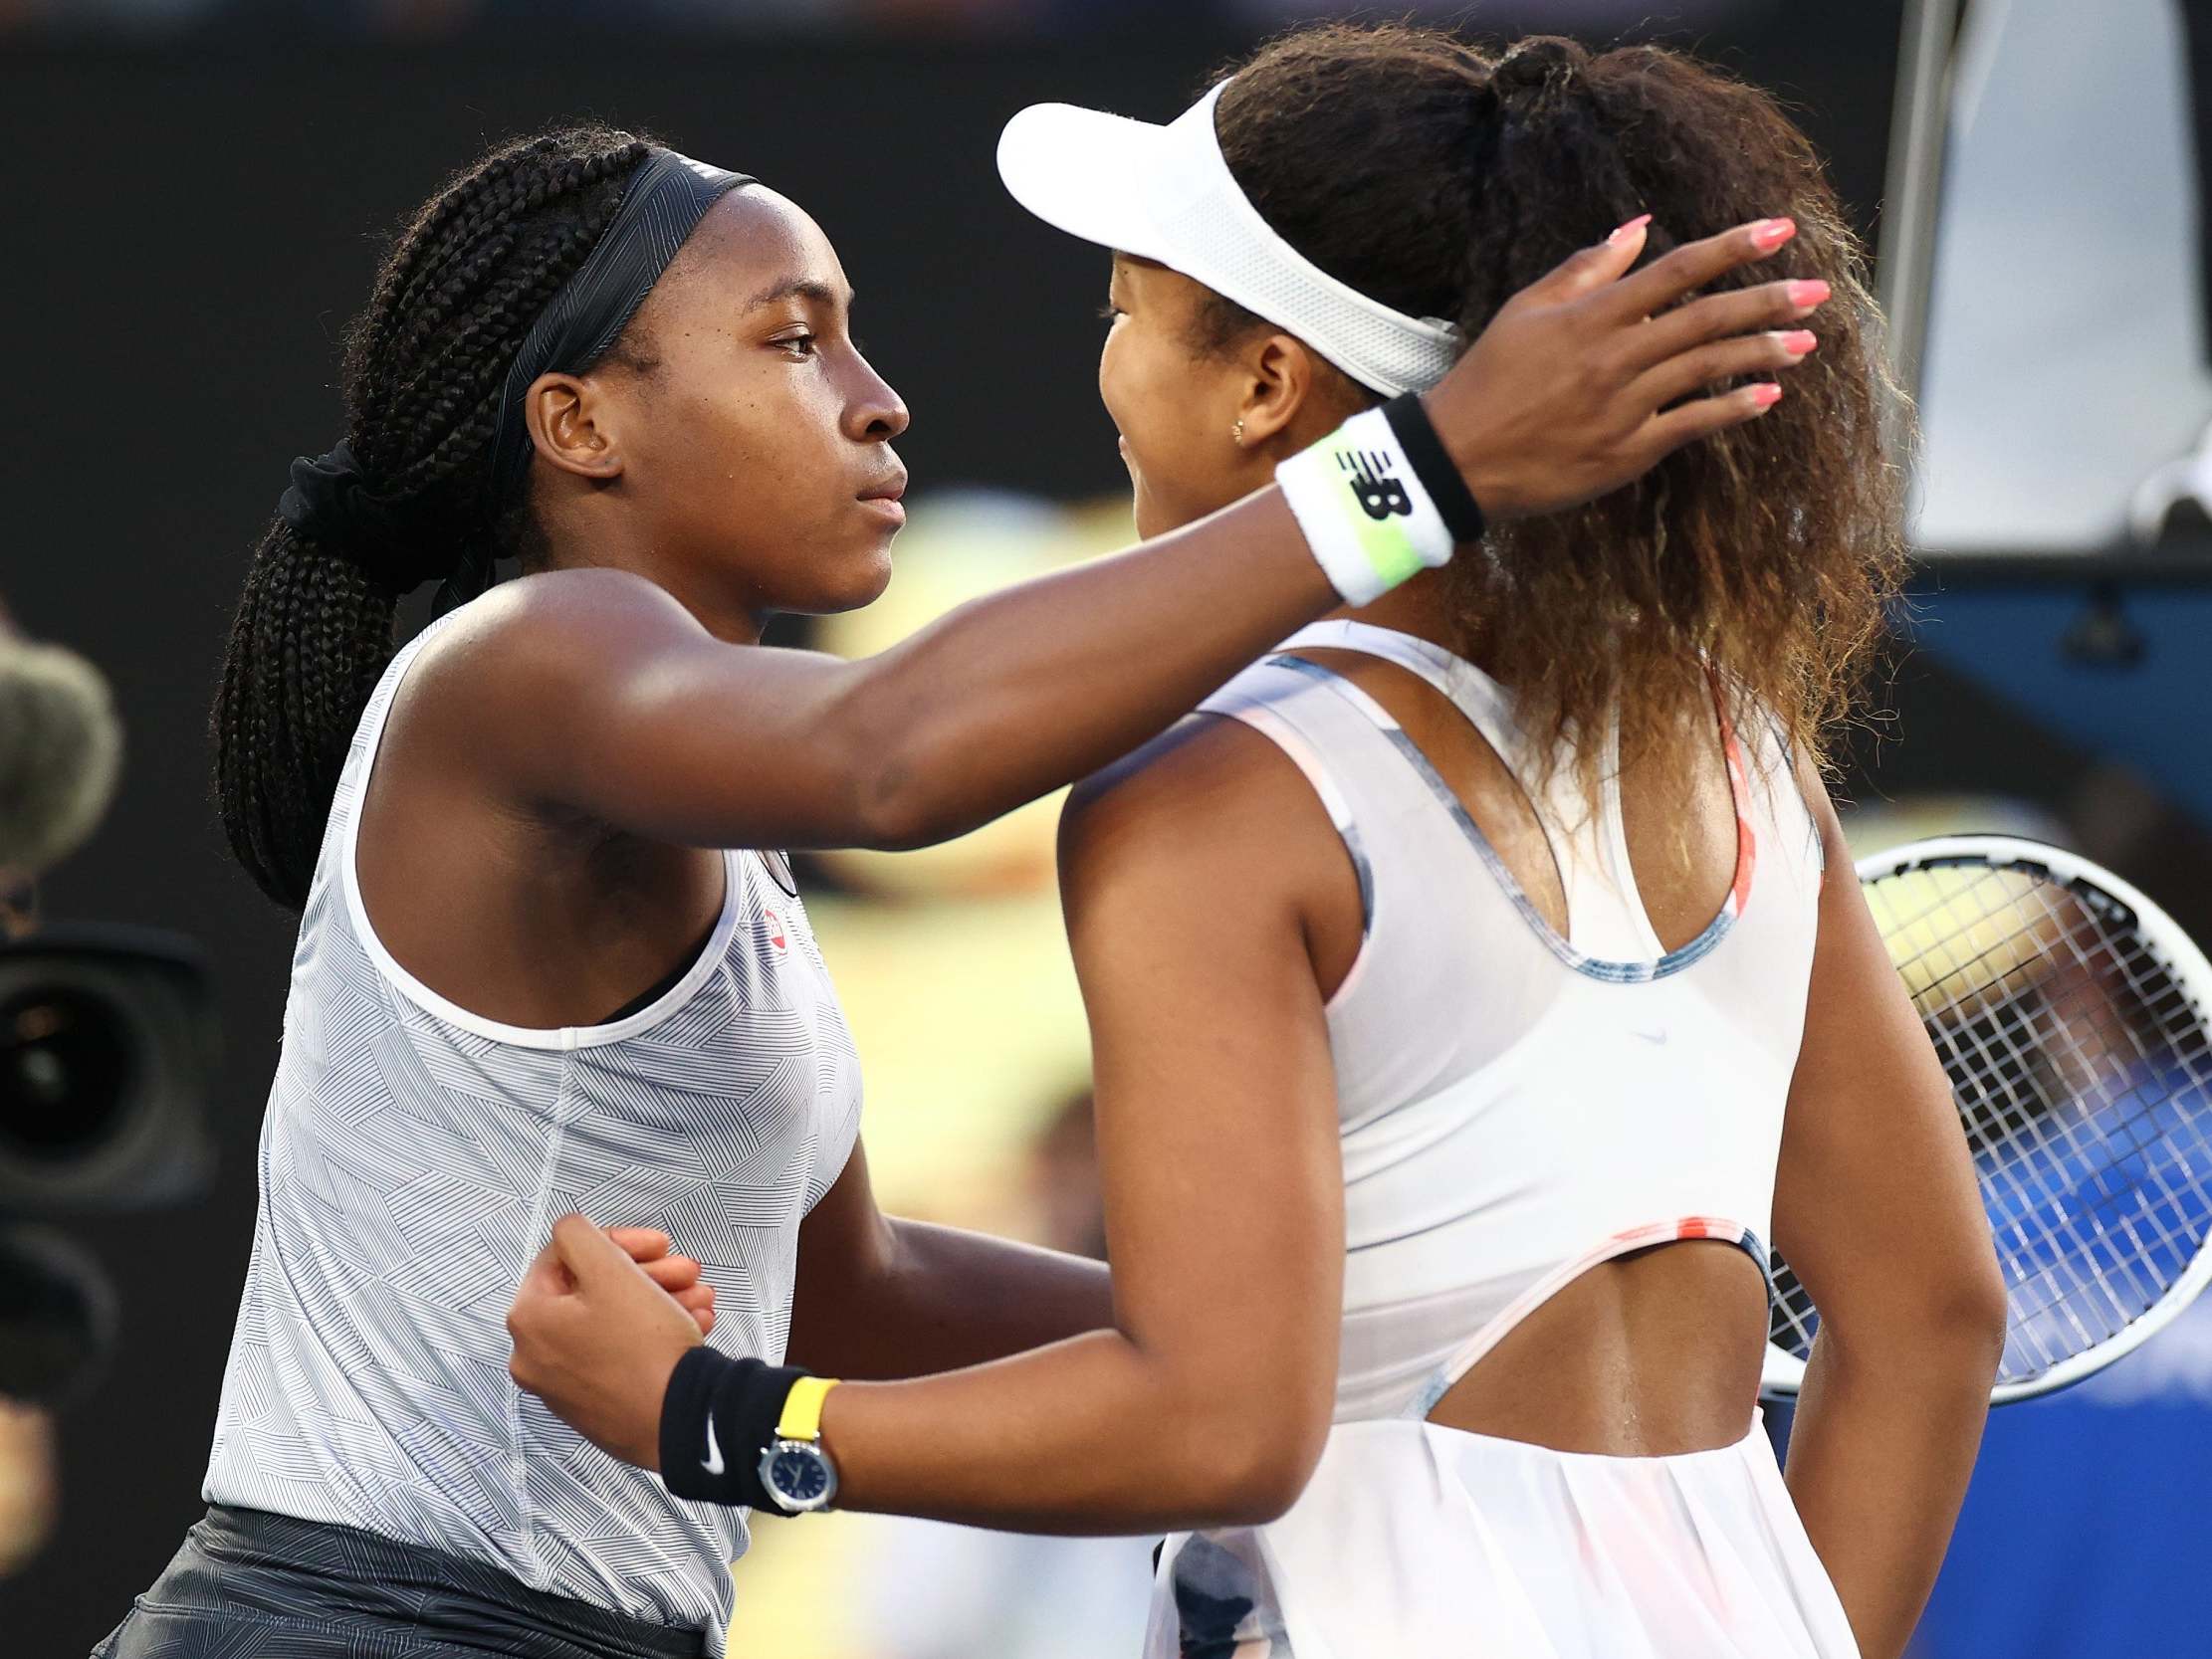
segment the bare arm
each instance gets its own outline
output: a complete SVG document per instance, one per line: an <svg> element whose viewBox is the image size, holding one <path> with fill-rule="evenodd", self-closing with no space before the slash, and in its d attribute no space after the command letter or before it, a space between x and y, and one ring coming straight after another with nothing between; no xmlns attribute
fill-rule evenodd
<svg viewBox="0 0 2212 1659"><path fill-rule="evenodd" d="M1901 1653L1938 1572L1973 1465L2004 1337L2006 1304L1988 1227L1945 1075L1877 931L1824 788L1810 775L1804 783L1821 825L1827 860L1805 1034L1788 1107L1775 1197L1776 1239L1822 1316L1792 1431L1786 1480L1815 1547L1833 1579L1866 1659L1893 1659Z"/></svg>
<svg viewBox="0 0 2212 1659"><path fill-rule="evenodd" d="M1118 556L1016 586L965 607L882 655L850 664L817 654L725 645L644 579L608 570L558 571L519 583L476 615L452 656L454 740L520 799L571 810L653 841L712 846L912 847L951 837L1104 764L1159 731L1279 639L1339 604L1272 486L1204 520ZM1779 369L1795 361L1767 330L1808 311L1800 284L1768 284L1674 305L1682 296L1772 252L1749 227L1682 248L1626 279L1642 236L1588 250L1510 303L1427 401L1442 440L1493 518L1556 510L1623 484L1683 443L1754 417L1764 406L1748 388L1705 399L1689 395L1719 378Z"/></svg>
<svg viewBox="0 0 2212 1659"><path fill-rule="evenodd" d="M876 1204L863 1147L857 1143L842 1175L808 1215L800 1230L788 1358L818 1373L856 1379L893 1379L961 1368L1113 1324L1111 1292L1106 1264L980 1233L886 1216Z"/></svg>
<svg viewBox="0 0 2212 1659"><path fill-rule="evenodd" d="M1068 925L1092 1022L1101 1161L1114 1270L1111 1326L985 1365L909 1381L849 1381L827 1396L821 1433L839 1468L839 1506L1038 1532L1115 1534L1267 1520L1289 1506L1309 1476L1331 1420L1343 1264L1341 1166L1325 1021L1290 884L1304 875L1296 860L1254 858L1279 839L1280 797L1172 751L1071 807L1063 838ZM597 1443L632 1462L658 1467L660 1410L672 1369L697 1337L677 1310L584 1222L569 1216L510 1316L517 1378ZM1337 881L1350 881L1341 853L1316 836Z"/></svg>
<svg viewBox="0 0 2212 1659"><path fill-rule="evenodd" d="M1281 842L1279 800L1240 769L1258 739L1212 726L1165 737L1113 782L1081 792L1063 823L1063 886L1070 939L1091 1020L1101 1172L1115 1272L1112 1328L997 1363L916 1382L841 1387L830 1396L822 1428L840 1469L841 1505L1036 1531L1113 1533L1266 1519L1289 1505L1312 1470L1331 1416L1342 1268L1342 1194L1331 1059L1295 889L1305 867L1290 857L1255 875L1255 851Z"/></svg>

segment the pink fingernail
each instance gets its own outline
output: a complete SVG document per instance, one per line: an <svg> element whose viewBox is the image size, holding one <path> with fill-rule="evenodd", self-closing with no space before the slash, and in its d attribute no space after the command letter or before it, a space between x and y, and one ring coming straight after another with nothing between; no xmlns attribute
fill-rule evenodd
<svg viewBox="0 0 2212 1659"><path fill-rule="evenodd" d="M1608 246L1620 246L1632 239L1636 234L1651 222L1653 215L1646 213L1622 225L1612 232L1607 239Z"/></svg>
<svg viewBox="0 0 2212 1659"><path fill-rule="evenodd" d="M1787 296L1790 304L1802 313L1824 304L1831 298L1832 288L1827 282L1818 280L1794 281L1788 285Z"/></svg>
<svg viewBox="0 0 2212 1659"><path fill-rule="evenodd" d="M1792 355L1801 357L1813 351L1818 345L1817 335L1808 330L1794 330L1781 333L1780 340L1782 347Z"/></svg>
<svg viewBox="0 0 2212 1659"><path fill-rule="evenodd" d="M1760 410L1768 409L1778 403L1783 395L1783 388L1777 383L1759 383L1748 388L1753 403Z"/></svg>
<svg viewBox="0 0 2212 1659"><path fill-rule="evenodd" d="M1792 219L1785 217L1761 221L1753 228L1752 237L1754 245L1764 250L1771 250L1779 247L1796 234L1797 228Z"/></svg>

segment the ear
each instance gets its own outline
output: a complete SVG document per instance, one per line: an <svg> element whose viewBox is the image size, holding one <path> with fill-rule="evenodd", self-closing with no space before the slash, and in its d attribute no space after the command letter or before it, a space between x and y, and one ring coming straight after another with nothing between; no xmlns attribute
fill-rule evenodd
<svg viewBox="0 0 2212 1659"><path fill-rule="evenodd" d="M536 380L525 394L524 409L529 435L540 457L566 473L604 483L620 476L624 467L613 429L612 411L600 388L586 378L563 373L549 373Z"/></svg>
<svg viewBox="0 0 2212 1659"><path fill-rule="evenodd" d="M1255 336L1242 355L1247 380L1239 410L1243 447L1286 455L1319 440L1356 410L1363 401L1343 374L1293 335L1271 331Z"/></svg>

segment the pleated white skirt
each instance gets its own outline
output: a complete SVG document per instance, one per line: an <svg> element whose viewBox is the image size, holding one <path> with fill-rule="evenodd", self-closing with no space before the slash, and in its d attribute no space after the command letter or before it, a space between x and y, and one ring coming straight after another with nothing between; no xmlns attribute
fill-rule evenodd
<svg viewBox="0 0 2212 1659"><path fill-rule="evenodd" d="M1256 1529L1174 1536L1161 1553L1145 1659L1858 1659L1858 1648L1834 1589L1804 1531L1760 1424L1735 1446L1674 1456L1636 1459L1563 1452L1415 1421L1387 1420L1338 1425L1301 1500L1280 1520Z"/></svg>

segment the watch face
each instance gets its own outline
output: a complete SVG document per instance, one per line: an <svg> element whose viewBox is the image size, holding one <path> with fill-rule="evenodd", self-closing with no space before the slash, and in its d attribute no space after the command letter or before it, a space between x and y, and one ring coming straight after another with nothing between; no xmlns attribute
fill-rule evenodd
<svg viewBox="0 0 2212 1659"><path fill-rule="evenodd" d="M833 1491L833 1478L826 1458L815 1447L802 1443L785 1441L771 1450L764 1473L765 1482L787 1509L817 1509L826 1504Z"/></svg>

